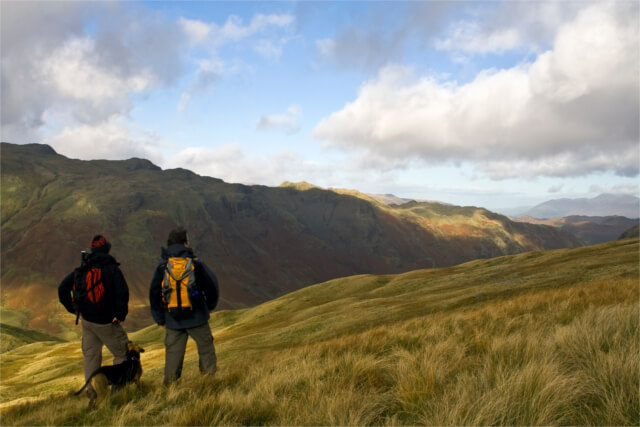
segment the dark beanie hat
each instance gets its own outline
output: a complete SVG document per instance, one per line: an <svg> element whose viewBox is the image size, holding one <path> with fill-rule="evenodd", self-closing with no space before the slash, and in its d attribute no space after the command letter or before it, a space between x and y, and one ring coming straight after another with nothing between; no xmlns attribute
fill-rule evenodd
<svg viewBox="0 0 640 427"><path fill-rule="evenodd" d="M94 252L100 252L109 253L109 252L111 248L111 244L106 240L104 236L100 235L96 235L92 240L91 245L91 251Z"/></svg>

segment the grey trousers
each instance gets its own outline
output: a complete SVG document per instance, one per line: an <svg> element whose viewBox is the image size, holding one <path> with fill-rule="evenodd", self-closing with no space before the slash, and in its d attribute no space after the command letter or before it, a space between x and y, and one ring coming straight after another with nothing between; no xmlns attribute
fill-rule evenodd
<svg viewBox="0 0 640 427"><path fill-rule="evenodd" d="M175 330L167 328L165 338L165 372L164 383L165 385L180 378L182 371L183 364L187 341L189 336L196 342L199 358L199 366L200 372L213 375L216 371L217 358L214 346L214 340L208 323L204 323L203 325L192 328Z"/></svg>
<svg viewBox="0 0 640 427"><path fill-rule="evenodd" d="M82 319L82 350L84 358L84 368L85 380L87 380L92 373L101 366L102 360L102 350L105 344L114 357L113 364L118 364L126 361L128 337L121 325L111 324L97 324Z"/></svg>

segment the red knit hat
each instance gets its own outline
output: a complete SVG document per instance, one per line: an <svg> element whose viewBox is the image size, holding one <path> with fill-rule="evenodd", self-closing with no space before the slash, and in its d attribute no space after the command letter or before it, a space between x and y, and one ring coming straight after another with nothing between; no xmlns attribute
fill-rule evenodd
<svg viewBox="0 0 640 427"><path fill-rule="evenodd" d="M107 253L110 251L111 245L105 238L104 236L100 235L95 235L91 242L91 248L92 252L103 252Z"/></svg>

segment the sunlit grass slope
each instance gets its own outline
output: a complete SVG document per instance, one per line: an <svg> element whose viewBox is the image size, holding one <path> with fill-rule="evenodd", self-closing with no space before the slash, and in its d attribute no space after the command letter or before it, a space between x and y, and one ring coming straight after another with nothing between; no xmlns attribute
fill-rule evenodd
<svg viewBox="0 0 640 427"><path fill-rule="evenodd" d="M65 341L57 337L35 331L25 329L7 324L0 323L0 354L26 344L42 341L47 341L62 342Z"/></svg>
<svg viewBox="0 0 640 427"><path fill-rule="evenodd" d="M356 276L316 285L248 310L218 312L212 319L220 367L214 378L201 378L197 373L197 352L190 342L182 381L168 388L161 387L164 354L161 329L153 326L130 335L146 348L142 390L132 386L112 395L98 411L87 411L87 399L69 394L82 385L80 343L32 343L2 354L1 425L454 425L636 425L640 424L639 259L638 238L584 248L531 253L474 262L451 268L419 271L393 276Z"/></svg>

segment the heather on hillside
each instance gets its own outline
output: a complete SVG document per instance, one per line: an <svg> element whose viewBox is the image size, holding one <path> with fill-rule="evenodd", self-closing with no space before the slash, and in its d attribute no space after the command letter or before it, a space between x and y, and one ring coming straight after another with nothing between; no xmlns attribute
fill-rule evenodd
<svg viewBox="0 0 640 427"><path fill-rule="evenodd" d="M160 385L163 357L161 328L150 327L131 335L145 347L143 385L141 391L132 386L112 395L98 411L87 411L85 399L69 395L81 383L79 343L33 343L3 354L2 415L4 425L495 425L639 425L640 335L637 238L586 248L533 253L475 262L452 268L418 271L396 276L356 276L313 286L248 310L218 312L212 320L220 360L218 374L212 378L199 378L195 348L190 348L182 381L166 389Z"/></svg>

